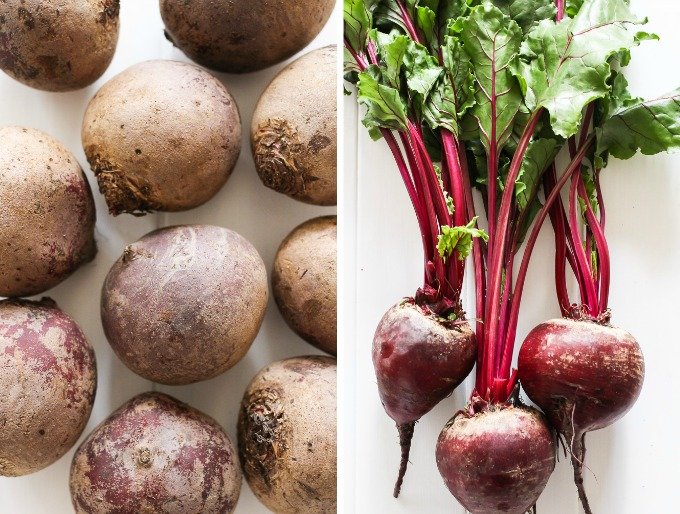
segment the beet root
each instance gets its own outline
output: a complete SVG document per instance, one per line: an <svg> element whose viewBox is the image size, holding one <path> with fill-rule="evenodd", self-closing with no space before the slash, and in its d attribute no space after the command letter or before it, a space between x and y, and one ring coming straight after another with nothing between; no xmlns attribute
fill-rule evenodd
<svg viewBox="0 0 680 514"><path fill-rule="evenodd" d="M467 323L447 323L437 316L427 312L413 302L407 301L395 305L385 313L376 330L372 353L381 401L388 415L396 422L402 451L401 464L393 496L398 497L407 465L415 422L451 393L465 378L470 372L476 359L477 345L474 334Z"/></svg>
<svg viewBox="0 0 680 514"><path fill-rule="evenodd" d="M535 409L523 406L492 405L473 415L462 412L452 418L442 431L437 442L436 457L438 468L449 490L468 511L474 514L495 514L500 513L523 514L532 508L543 490L555 466L556 454L555 439L543 415Z"/></svg>
<svg viewBox="0 0 680 514"><path fill-rule="evenodd" d="M632 335L621 329L586 320L556 319L540 324L529 333L520 350L518 364L518 377L529 398L545 412L552 424L565 439L570 449L575 481L586 513L591 512L584 489L582 472L585 453L584 437L587 432L606 427L622 417L634 404L640 393L644 376L644 361L640 347Z"/></svg>
<svg viewBox="0 0 680 514"><path fill-rule="evenodd" d="M47 297L38 302L14 299L0 301L0 426L0 476L22 476L44 469L65 455L77 441L88 422L95 398L97 378L94 350L77 324Z"/></svg>
<svg viewBox="0 0 680 514"><path fill-rule="evenodd" d="M149 392L134 397L113 413L86 438L74 455L70 475L70 491L75 514L110 513L177 513L230 514L235 510L240 492L242 478L235 449L228 436L216 421L205 414L170 396L155 392Z"/></svg>

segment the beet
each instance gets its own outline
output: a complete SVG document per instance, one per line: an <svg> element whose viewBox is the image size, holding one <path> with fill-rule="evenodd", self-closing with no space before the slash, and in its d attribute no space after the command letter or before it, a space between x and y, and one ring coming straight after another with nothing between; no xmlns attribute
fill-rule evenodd
<svg viewBox="0 0 680 514"><path fill-rule="evenodd" d="M78 440L89 419L95 397L97 377L94 351L77 324L47 297L38 302L23 300L5 300L0 302L0 428L0 476L22 476L41 470L60 459Z"/></svg>
<svg viewBox="0 0 680 514"><path fill-rule="evenodd" d="M376 330L372 352L381 400L386 412L396 423L399 433L402 456L398 478L395 485L394 496L398 496L406 469L415 422L453 392L470 372L475 362L477 347L475 336L467 323L446 322L410 301L405 301L394 306L385 313Z"/></svg>
<svg viewBox="0 0 680 514"><path fill-rule="evenodd" d="M214 419L167 395L149 391L135 397L122 406L94 430L75 453L71 467L70 484L72 503L77 514L106 513L130 514L153 513L177 513L228 514L234 511L239 497L242 479L235 450L227 435Z"/></svg>
<svg viewBox="0 0 680 514"><path fill-rule="evenodd" d="M533 408L500 404L490 405L476 413L462 412L453 417L440 433L436 449L436 457L438 468L449 490L468 511L474 514L495 514L500 513L523 514L533 507L546 485L555 465L556 450L555 439L543 415Z"/></svg>
<svg viewBox="0 0 680 514"><path fill-rule="evenodd" d="M644 376L644 360L638 343L629 333L621 329L587 320L556 319L542 323L532 330L525 340L519 353L518 372L519 379L530 399L543 409L552 424L566 440L570 450L575 482L586 513L591 512L584 489L582 472L585 453L584 437L587 432L606 427L622 417L634 404L640 393Z"/></svg>

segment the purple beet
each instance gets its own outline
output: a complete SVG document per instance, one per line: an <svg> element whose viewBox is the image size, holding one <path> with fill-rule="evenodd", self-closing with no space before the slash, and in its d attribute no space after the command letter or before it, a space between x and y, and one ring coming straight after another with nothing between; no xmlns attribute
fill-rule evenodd
<svg viewBox="0 0 680 514"><path fill-rule="evenodd" d="M565 439L569 449L574 470L574 478L585 513L591 514L583 483L583 463L585 455L585 433L610 425L624 415L634 404L640 393L644 376L644 359L637 341L626 331L593 321L565 319L555 319L540 324L529 333L519 353L518 368L519 379L527 394L547 415L551 423Z"/></svg>
<svg viewBox="0 0 680 514"><path fill-rule="evenodd" d="M475 363L477 348L476 337L466 322L449 322L410 301L404 301L394 306L387 311L378 325L374 338L372 355L382 403L387 413L397 424L402 454L399 472L393 495L398 497L406 470L415 423L442 400L451 394L470 372Z"/></svg>
<svg viewBox="0 0 680 514"><path fill-rule="evenodd" d="M546 485L555 465L556 448L555 439L543 415L533 408L500 404L488 404L480 412L470 413L462 411L449 421L440 434L436 450L436 457L438 468L449 490L468 511L474 514L523 514L532 508Z"/></svg>

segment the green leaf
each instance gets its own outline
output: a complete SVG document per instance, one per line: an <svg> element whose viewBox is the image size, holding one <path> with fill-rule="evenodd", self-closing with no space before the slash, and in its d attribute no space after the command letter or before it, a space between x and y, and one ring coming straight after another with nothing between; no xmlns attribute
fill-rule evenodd
<svg viewBox="0 0 680 514"><path fill-rule="evenodd" d="M426 6L417 6L415 13L415 24L418 29L420 29L420 34L424 35L426 46L432 49L437 49L437 42L438 32L436 22L436 12Z"/></svg>
<svg viewBox="0 0 680 514"><path fill-rule="evenodd" d="M640 32L636 28L646 20L639 20L631 13L626 0L590 0L585 2L574 19L566 19L558 24L544 19L530 31L522 46L522 61L519 72L526 78L528 90L525 98L531 108L545 107L549 111L552 127L556 134L566 138L575 134L579 128L584 106L597 99L605 97L609 92L608 80L611 74L610 59L638 44Z"/></svg>
<svg viewBox="0 0 680 514"><path fill-rule="evenodd" d="M443 38L442 55L444 67L449 78L453 89L453 102L456 106L456 111L460 119L475 103L475 80L472 68L472 63L458 38L448 35Z"/></svg>
<svg viewBox="0 0 680 514"><path fill-rule="evenodd" d="M398 90L380 83L378 79L380 72L375 66L371 66L365 71L359 74L359 80L357 84L358 92L358 102L366 107L367 111L363 120L363 124L370 129L386 128L394 130L405 130L407 126L406 109ZM378 131L373 129L372 137L377 136Z"/></svg>
<svg viewBox="0 0 680 514"><path fill-rule="evenodd" d="M542 177L549 164L554 160L558 149L557 142L552 139L536 139L531 141L527 148L515 185L515 193L516 201L519 211L523 212L536 197L538 189L540 186Z"/></svg>
<svg viewBox="0 0 680 514"><path fill-rule="evenodd" d="M607 152L620 159L628 159L639 151L647 156L666 151L680 149L680 88L667 94L655 99L642 101L638 99L634 103L630 101L632 97L617 109L611 112L610 116L597 131L597 155Z"/></svg>
<svg viewBox="0 0 680 514"><path fill-rule="evenodd" d="M438 14L439 25L441 30L445 29L451 19L453 20L468 14L470 7L471 0L442 0L439 5Z"/></svg>
<svg viewBox="0 0 680 514"><path fill-rule="evenodd" d="M404 56L404 69L410 98L417 117L422 118L426 109L426 103L431 93L434 89L443 73L443 69L438 63L437 59L423 46L411 41L407 51Z"/></svg>
<svg viewBox="0 0 680 514"><path fill-rule="evenodd" d="M472 8L471 15L460 23L460 38L473 64L476 86L475 103L470 112L477 121L485 147L489 149L493 140L500 150L512 131L513 121L522 102L522 96L518 83L513 74L512 67L517 57L522 38L521 28L516 23L491 4L485 4Z"/></svg>
<svg viewBox="0 0 680 514"><path fill-rule="evenodd" d="M556 16L556 9L554 0L492 0L493 4L505 14L515 21L521 28L524 34L538 22L542 20L554 20Z"/></svg>
<svg viewBox="0 0 680 514"><path fill-rule="evenodd" d="M437 248L441 257L445 259L449 257L455 252L460 260L464 260L472 251L472 242L474 237L479 237L488 242L488 235L482 230L475 227L477 220L476 216L465 226L452 227L446 226L442 226L438 241Z"/></svg>
<svg viewBox="0 0 680 514"><path fill-rule="evenodd" d="M566 5L565 12L568 17L574 18L581 8L585 0L566 0Z"/></svg>
<svg viewBox="0 0 680 514"><path fill-rule="evenodd" d="M471 70L471 64L460 43L456 38L447 35L444 40L446 44L442 47L442 52L445 71L441 76L436 86L432 91L425 105L423 116L431 128L444 127L458 137L460 132L459 121L468 109L474 105L474 77Z"/></svg>
<svg viewBox="0 0 680 514"><path fill-rule="evenodd" d="M383 74L389 85L397 89L400 89L400 76L405 54L407 53L411 40L408 36L400 34L386 34L376 31L372 31L375 35L376 44L381 60L381 69Z"/></svg>
<svg viewBox="0 0 680 514"><path fill-rule="evenodd" d="M370 13L364 0L344 0L344 35L353 49L359 51L363 50L366 45L367 36L372 24L372 18Z"/></svg>
<svg viewBox="0 0 680 514"><path fill-rule="evenodd" d="M454 101L455 97L449 76L446 74L442 74L438 82L431 92L423 107L423 119L433 129L440 128L444 128L456 135L458 134L458 121L456 110L456 106Z"/></svg>

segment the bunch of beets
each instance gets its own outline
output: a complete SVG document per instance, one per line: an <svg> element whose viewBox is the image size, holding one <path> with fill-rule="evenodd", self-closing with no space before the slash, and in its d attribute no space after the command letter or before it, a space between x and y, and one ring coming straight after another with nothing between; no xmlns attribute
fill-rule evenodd
<svg viewBox="0 0 680 514"><path fill-rule="evenodd" d="M451 493L472 513L524 513L533 509L554 468L558 441L570 456L578 493L586 513L591 512L583 486L585 433L610 425L629 410L640 393L645 367L639 344L627 331L612 326L608 305L611 257L605 236L605 211L600 175L611 157L626 159L639 152L649 155L680 147L680 89L648 101L631 95L623 74L635 45L657 37L642 30L646 20L633 15L627 0L344 0L345 78L356 86L358 103L365 108L363 122L373 138L386 140L410 197L422 236L424 274L422 287L387 311L376 330L372 353L383 407L397 425L403 458L394 493L397 497L404 477L415 423L457 387L476 365L476 383L466 408L455 415L441 432L436 449L437 465ZM555 235L555 282L562 317L541 323L526 337L514 370L512 360L524 283L535 242L546 218L550 219ZM474 329L469 323L460 299L467 257L471 255L475 286ZM573 303L568 296L567 268L573 272L581 297ZM523 404L519 398L520 385L542 412Z"/></svg>

